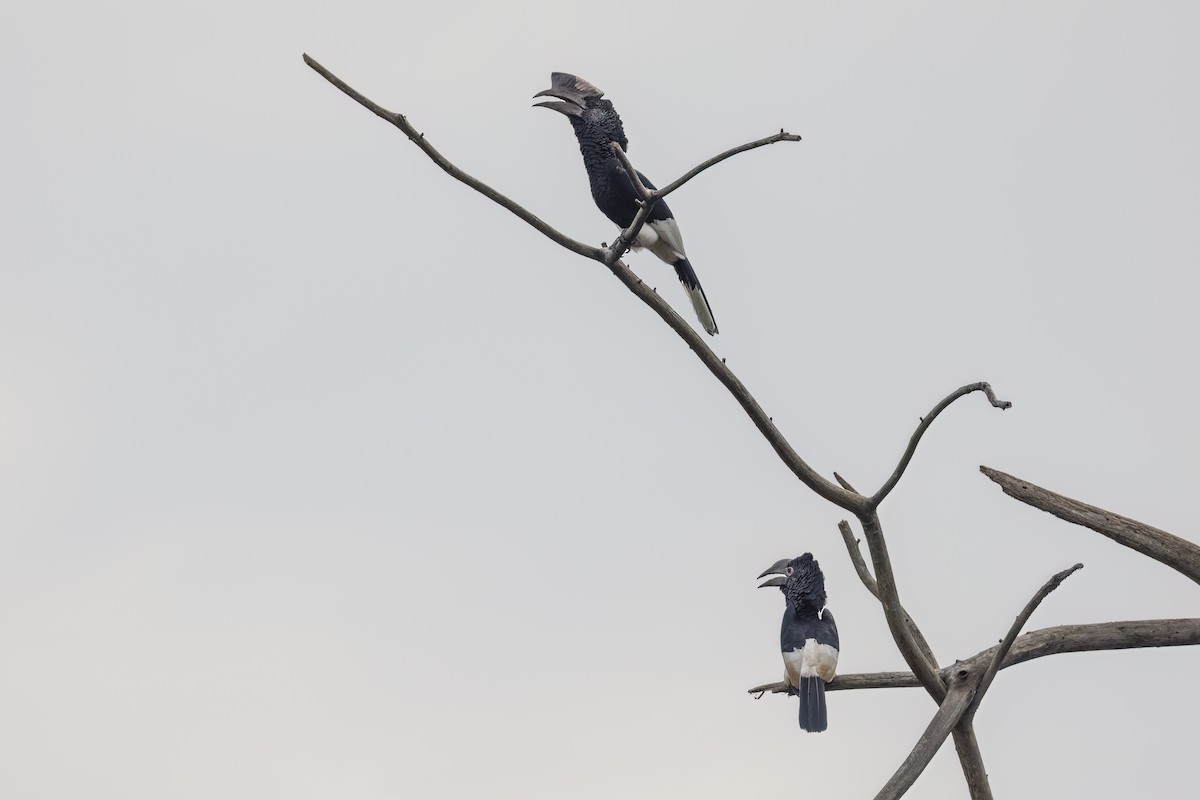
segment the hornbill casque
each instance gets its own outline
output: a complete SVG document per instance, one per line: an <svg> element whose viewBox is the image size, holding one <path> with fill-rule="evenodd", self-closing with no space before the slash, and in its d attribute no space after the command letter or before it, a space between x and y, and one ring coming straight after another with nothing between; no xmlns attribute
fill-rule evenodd
<svg viewBox="0 0 1200 800"><path fill-rule="evenodd" d="M835 677L839 652L839 639L835 620L826 603L823 572L810 552L796 558L779 560L758 577L773 576L758 587L778 586L785 597L786 605L781 628L781 647L785 670L785 683L799 694L799 725L804 731L819 732L827 729L825 685Z"/></svg>
<svg viewBox="0 0 1200 800"><path fill-rule="evenodd" d="M619 116L610 101L603 98L603 92L588 81L567 73L553 72L551 78L552 87L537 93L534 97L549 96L558 100L538 102L535 106L553 109L567 116L575 132L588 176L592 195L597 207L623 231L631 224L639 209L638 193L611 146L614 141L628 154L628 142ZM712 336L718 333L716 322L696 274L686 256L682 239L676 220L665 202L659 199L632 244L633 249L648 249L661 260L673 266L680 281L687 291L695 312L706 332ZM638 170L638 176L644 186L650 189L657 188Z"/></svg>

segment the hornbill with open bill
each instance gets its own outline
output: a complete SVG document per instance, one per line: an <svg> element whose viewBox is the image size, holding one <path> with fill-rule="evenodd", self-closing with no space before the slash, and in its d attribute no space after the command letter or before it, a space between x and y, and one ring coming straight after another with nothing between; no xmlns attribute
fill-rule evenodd
<svg viewBox="0 0 1200 800"><path fill-rule="evenodd" d="M785 670L785 683L799 694L799 725L804 731L823 732L827 727L825 684L834 679L839 653L839 639L835 619L826 604L823 572L810 552L796 558L779 560L758 577L774 575L758 587L779 586L787 602L781 629L781 647Z"/></svg>
<svg viewBox="0 0 1200 800"><path fill-rule="evenodd" d="M552 109L567 116L575 132L588 176L592 195L597 206L610 220L624 230L631 224L639 209L639 198L633 183L610 146L615 141L628 154L628 142L619 116L610 101L603 98L603 92L592 84L572 74L553 72L552 87L537 93L534 97L549 96L558 100L538 102L534 105ZM706 332L712 336L718 333L716 322L696 274L686 256L682 239L676 220L665 202L659 199L632 243L632 249L648 249L664 262L673 266L680 281L687 291L695 312ZM657 188L638 170L637 175L644 186L650 189Z"/></svg>

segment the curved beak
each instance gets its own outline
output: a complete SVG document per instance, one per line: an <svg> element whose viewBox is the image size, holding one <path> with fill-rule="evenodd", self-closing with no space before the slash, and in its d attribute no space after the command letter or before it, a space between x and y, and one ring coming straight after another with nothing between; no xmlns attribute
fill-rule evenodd
<svg viewBox="0 0 1200 800"><path fill-rule="evenodd" d="M533 105L550 108L566 115L576 117L581 115L586 106L586 97L602 97L603 93L598 87L572 74L559 72L552 72L551 77L552 88L538 92L534 97L550 96L558 99L554 101L544 101Z"/></svg>
<svg viewBox="0 0 1200 800"><path fill-rule="evenodd" d="M762 578L768 575L775 575L757 587L764 588L774 586L781 586L786 582L785 570L791 560L788 558L783 558L776 562L769 568L759 575L758 578Z"/></svg>
<svg viewBox="0 0 1200 800"><path fill-rule="evenodd" d="M577 105L572 102L556 101L544 101L538 103L532 104L536 107L542 107L549 108L571 117L576 117L581 116L583 110L581 106Z"/></svg>

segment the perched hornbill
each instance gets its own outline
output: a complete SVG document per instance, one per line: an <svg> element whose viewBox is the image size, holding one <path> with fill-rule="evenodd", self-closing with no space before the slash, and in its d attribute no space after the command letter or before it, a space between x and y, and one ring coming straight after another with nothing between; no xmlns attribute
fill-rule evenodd
<svg viewBox="0 0 1200 800"><path fill-rule="evenodd" d="M555 71L552 75L552 87L534 95L555 97L559 100L538 102L534 105L555 110L567 116L575 132L588 176L593 199L601 211L623 230L630 225L639 209L638 196L634 185L610 147L616 141L627 153L628 143L620 118L610 101L603 99L603 92L589 82L570 74ZM708 334L715 335L718 329L710 307L696 275L686 256L682 239L677 223L666 203L660 199L649 214L631 247L648 249L660 259L674 267L680 281L687 291L696 314ZM639 171L638 176L644 186L651 189L657 188Z"/></svg>
<svg viewBox="0 0 1200 800"><path fill-rule="evenodd" d="M758 587L779 586L787 602L781 629L781 647L785 670L785 682L796 689L799 696L799 726L806 731L819 732L827 729L827 715L824 684L834 679L839 653L839 639L835 621L829 609L825 608L826 598L823 575L817 562L809 552L796 558L779 560L759 576L774 575Z"/></svg>

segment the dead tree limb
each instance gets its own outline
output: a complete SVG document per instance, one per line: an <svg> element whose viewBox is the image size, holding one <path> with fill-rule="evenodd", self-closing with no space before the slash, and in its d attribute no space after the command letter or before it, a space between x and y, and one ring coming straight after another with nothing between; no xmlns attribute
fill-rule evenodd
<svg viewBox="0 0 1200 800"><path fill-rule="evenodd" d="M1059 626L1032 631L1019 636L1001 664L1000 670L1039 658L1066 653L1200 645L1200 618L1176 618L1172 619L1123 621ZM839 675L826 687L827 691L900 688L918 688L922 685L912 672L852 673ZM749 689L749 694L787 693L786 684L779 682L772 682ZM998 649L998 644L964 660L977 666L993 660ZM950 670L942 670L944 679Z"/></svg>
<svg viewBox="0 0 1200 800"><path fill-rule="evenodd" d="M976 696L967 713L968 721L972 719L982 698L989 688L1018 635L1032 614L1046 597L1052 592L1068 577L1083 567L1083 563L1077 563L1072 567L1055 574L1031 599L1016 618L1004 639L1000 642L981 676Z"/></svg>
<svg viewBox="0 0 1200 800"><path fill-rule="evenodd" d="M870 594L879 600L879 592L877 584L862 556L858 541L854 536L848 521L842 520L838 526L850 558L861 581ZM936 659L929 644L912 618L901 605L900 611L912 633L915 643L931 664L936 665Z"/></svg>
<svg viewBox="0 0 1200 800"><path fill-rule="evenodd" d="M979 751L970 722L973 715L1023 626L1042 601L1068 577L1084 565L1077 564L1056 574L1039 589L1016 618L993 656L982 668L970 662L960 662L952 668L946 695L930 724L901 766L884 787L876 796L876 800L897 800L908 790L928 764L952 731L962 731L963 744L958 747L965 768L972 763L972 772L967 774L972 794L991 794L981 760L962 757L965 751ZM959 727L964 720L968 725Z"/></svg>
<svg viewBox="0 0 1200 800"><path fill-rule="evenodd" d="M1000 486L1004 492L1015 499L1065 520L1091 529L1122 545L1158 561L1200 583L1200 546L1152 526L1061 495L1000 471L981 465L980 471Z"/></svg>
<svg viewBox="0 0 1200 800"><path fill-rule="evenodd" d="M1010 401L998 400L990 384L986 382L978 382L958 388L937 404L920 422L912 436L907 447L894 471L881 487L869 500L869 507L876 508L895 487L907 468L921 439L938 415L956 400L968 394L979 391L983 392L993 407L1005 410L1013 406Z"/></svg>
<svg viewBox="0 0 1200 800"><path fill-rule="evenodd" d="M901 605L897 587L880 521L877 514L871 512L860 517L873 566L879 599L892 636L905 661L935 701L941 703L945 697L946 689L945 681L939 673L936 662L918 645L913 623Z"/></svg>
<svg viewBox="0 0 1200 800"><path fill-rule="evenodd" d="M967 710L975 696L978 675L966 667L955 667L950 680L947 692L937 712L904 762L876 796L876 800L894 800L903 796L923 771Z"/></svg>

